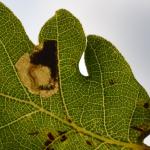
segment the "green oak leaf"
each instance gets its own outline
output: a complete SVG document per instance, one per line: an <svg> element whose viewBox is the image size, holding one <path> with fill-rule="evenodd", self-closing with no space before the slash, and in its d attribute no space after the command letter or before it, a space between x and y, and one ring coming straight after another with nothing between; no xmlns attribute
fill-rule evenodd
<svg viewBox="0 0 150 150"><path fill-rule="evenodd" d="M20 22L14 14L5 6L0 1L0 150L150 150L150 148L142 143L144 137L150 133L150 99L148 95L141 85L135 79L129 66L123 57L115 47L108 41L101 37L94 35L90 35L86 37L79 21L69 11L62 9L58 10L55 14L42 28L39 35L39 43L41 44L47 41L53 41L57 42L57 69L58 91L48 97L44 97L40 95L31 93L22 81L15 65L22 56L26 53L32 54L35 46L28 38ZM81 75L78 66L79 61L83 52L85 52L85 60L89 76L87 77ZM54 61L56 62L56 57Z"/></svg>

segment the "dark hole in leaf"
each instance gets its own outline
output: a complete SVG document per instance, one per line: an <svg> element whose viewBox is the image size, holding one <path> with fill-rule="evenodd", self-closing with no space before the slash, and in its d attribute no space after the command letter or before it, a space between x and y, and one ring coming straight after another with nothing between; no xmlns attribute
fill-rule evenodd
<svg viewBox="0 0 150 150"><path fill-rule="evenodd" d="M46 150L50 150L49 146L48 148L47 146Z"/></svg>
<svg viewBox="0 0 150 150"><path fill-rule="evenodd" d="M47 135L50 140L53 141L55 138L52 133L49 132Z"/></svg>
<svg viewBox="0 0 150 150"><path fill-rule="evenodd" d="M92 145L91 141L87 140L86 139L86 144L91 145Z"/></svg>
<svg viewBox="0 0 150 150"><path fill-rule="evenodd" d="M51 142L50 140L46 140L44 144L46 146L47 146L52 143Z"/></svg>
<svg viewBox="0 0 150 150"><path fill-rule="evenodd" d="M62 142L64 142L67 138L67 136L65 135L63 135L60 140Z"/></svg>
<svg viewBox="0 0 150 150"><path fill-rule="evenodd" d="M31 63L37 65L41 65L49 67L51 70L51 76L55 81L58 73L58 69L57 64L58 64L57 53L57 41L53 40L46 40L45 42L44 40L43 49L38 52L34 52L30 57L31 61Z"/></svg>
<svg viewBox="0 0 150 150"><path fill-rule="evenodd" d="M109 84L112 85L114 85L116 83L112 78L110 81L109 79Z"/></svg>
<svg viewBox="0 0 150 150"><path fill-rule="evenodd" d="M144 103L144 108L149 108L149 103Z"/></svg>
<svg viewBox="0 0 150 150"><path fill-rule="evenodd" d="M61 135L66 133L66 131L58 131L58 134Z"/></svg>

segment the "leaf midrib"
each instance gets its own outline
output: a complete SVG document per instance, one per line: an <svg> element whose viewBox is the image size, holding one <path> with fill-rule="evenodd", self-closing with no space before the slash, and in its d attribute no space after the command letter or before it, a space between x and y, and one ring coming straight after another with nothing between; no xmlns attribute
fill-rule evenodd
<svg viewBox="0 0 150 150"><path fill-rule="evenodd" d="M60 96L62 100L62 102L64 106L65 112L67 116L67 118L70 118L70 116L67 108L63 94L61 82L60 67L59 51L59 35L58 26L58 22L57 11L55 15L56 21L56 27L57 33L56 31L57 36L56 34L57 40L56 38L57 42L57 52L58 66L58 79L60 92Z"/></svg>

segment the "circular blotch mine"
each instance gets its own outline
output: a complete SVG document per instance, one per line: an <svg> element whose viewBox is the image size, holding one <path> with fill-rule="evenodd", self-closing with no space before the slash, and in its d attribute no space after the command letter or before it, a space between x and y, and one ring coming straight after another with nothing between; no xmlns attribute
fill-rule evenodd
<svg viewBox="0 0 150 150"><path fill-rule="evenodd" d="M51 69L46 66L39 65L35 65L31 63L30 62L30 55L27 53L25 53L18 61L15 65L16 68L20 79L23 84L32 94L36 94L41 96L44 97L49 97L56 93L57 93L58 89L58 81L54 80L51 76Z"/></svg>

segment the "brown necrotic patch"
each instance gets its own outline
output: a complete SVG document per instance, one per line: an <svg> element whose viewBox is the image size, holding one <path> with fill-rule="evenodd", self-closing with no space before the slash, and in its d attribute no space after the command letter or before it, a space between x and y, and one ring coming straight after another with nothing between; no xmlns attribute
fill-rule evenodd
<svg viewBox="0 0 150 150"><path fill-rule="evenodd" d="M67 136L66 135L62 135L60 139L61 142L63 142L67 140Z"/></svg>
<svg viewBox="0 0 150 150"><path fill-rule="evenodd" d="M57 49L57 42L54 40L48 40L43 43L42 48L38 49L37 50L38 45L34 50L33 53L30 55L27 53L24 54L18 61L15 66L16 66L20 79L22 82L28 89L31 93L40 95L44 97L48 97L53 95L54 94L58 91L58 68Z"/></svg>
<svg viewBox="0 0 150 150"><path fill-rule="evenodd" d="M145 109L149 108L149 103L147 102L145 103L144 104L144 108L147 108Z"/></svg>
<svg viewBox="0 0 150 150"><path fill-rule="evenodd" d="M131 126L131 128L135 130L140 132L144 132L143 128L142 128L135 126Z"/></svg>
<svg viewBox="0 0 150 150"><path fill-rule="evenodd" d="M52 132L48 132L47 136L48 138L44 143L45 149L52 150L54 148L50 147L53 145L50 145L55 139L56 138L53 134Z"/></svg>
<svg viewBox="0 0 150 150"><path fill-rule="evenodd" d="M50 140L52 141L56 138L54 136L50 131L47 135Z"/></svg>

